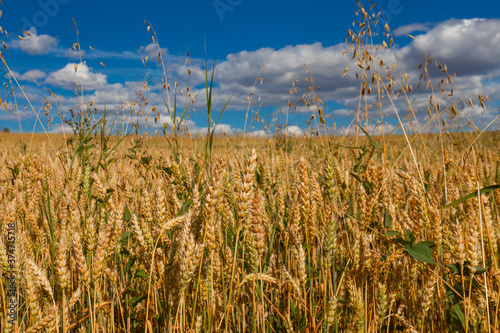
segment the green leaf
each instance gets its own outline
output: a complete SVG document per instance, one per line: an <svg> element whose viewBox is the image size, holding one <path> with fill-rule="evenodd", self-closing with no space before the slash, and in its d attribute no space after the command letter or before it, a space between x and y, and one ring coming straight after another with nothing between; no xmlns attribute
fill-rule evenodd
<svg viewBox="0 0 500 333"><path fill-rule="evenodd" d="M128 242L131 237L132 239L132 231L124 231L120 236L120 243L123 247Z"/></svg>
<svg viewBox="0 0 500 333"><path fill-rule="evenodd" d="M458 262L454 264L449 264L445 266L450 269L453 273L454 274L455 274L459 275L460 273L460 263Z"/></svg>
<svg viewBox="0 0 500 333"><path fill-rule="evenodd" d="M432 248L435 246L435 242L431 241L427 241L429 240L425 241L419 242L419 244L423 244L428 246Z"/></svg>
<svg viewBox="0 0 500 333"><path fill-rule="evenodd" d="M466 327L465 326L465 316L461 309L460 310L459 304L453 304L454 313L452 313L455 317L459 319L462 325L462 328Z"/></svg>
<svg viewBox="0 0 500 333"><path fill-rule="evenodd" d="M130 222L132 217L132 215L129 209L128 210L128 206L127 208L126 206L123 214L123 218L125 222Z"/></svg>
<svg viewBox="0 0 500 333"><path fill-rule="evenodd" d="M455 319L456 323L461 325L461 331L465 331L465 316L460 307L460 300L458 297L461 295L456 293L463 293L463 291L461 287L461 285L456 284L453 288L454 290L448 287L446 288L447 290L447 295L452 306L452 308L450 312L449 312L452 318Z"/></svg>
<svg viewBox="0 0 500 333"><path fill-rule="evenodd" d="M465 196L446 205L440 208L440 209L444 209L449 208L465 201L469 199L478 195L478 191L475 191ZM479 190L479 194L482 194L490 192L497 189L500 189L500 184L496 184L498 185L494 185L486 187L485 187Z"/></svg>
<svg viewBox="0 0 500 333"><path fill-rule="evenodd" d="M7 169L11 170L12 176L13 174L14 179L17 177L14 177L19 175L19 164L15 164L17 165L14 165L14 167L7 167Z"/></svg>
<svg viewBox="0 0 500 333"><path fill-rule="evenodd" d="M389 230L392 226L392 218L388 209L385 209L384 222L384 226L388 228Z"/></svg>
<svg viewBox="0 0 500 333"><path fill-rule="evenodd" d="M473 274L469 267L469 262L465 260L464 264L463 271L461 274L460 269L460 263L458 262L451 264L446 265L446 266L453 274L458 275L470 276ZM478 265L474 274L482 274L486 272L486 269L479 265Z"/></svg>
<svg viewBox="0 0 500 333"><path fill-rule="evenodd" d="M387 237L390 238L396 236L400 236L400 233L397 231L387 231L386 234Z"/></svg>
<svg viewBox="0 0 500 333"><path fill-rule="evenodd" d="M457 283L452 287L448 285L445 285L447 297L448 297L449 301L452 306L450 310L449 309L449 314L456 324L460 326L460 330L458 331L465 332L465 317L460 307L460 305L463 293L463 289L461 283Z"/></svg>
<svg viewBox="0 0 500 333"><path fill-rule="evenodd" d="M131 256L131 254L127 248L123 247L121 247L120 252L121 255L126 256Z"/></svg>
<svg viewBox="0 0 500 333"><path fill-rule="evenodd" d="M141 163L147 166L148 165L149 165L152 159L152 157L142 157L141 159Z"/></svg>
<svg viewBox="0 0 500 333"><path fill-rule="evenodd" d="M481 266L477 265L479 266L476 266L476 274L482 274L486 272L486 269Z"/></svg>
<svg viewBox="0 0 500 333"><path fill-rule="evenodd" d="M397 231L393 231L391 230L386 232L386 237L390 238L391 241L402 246L406 246L410 244L402 237L402 235Z"/></svg>
<svg viewBox="0 0 500 333"><path fill-rule="evenodd" d="M137 157L136 155L129 154L124 155L129 158L134 160L138 158Z"/></svg>
<svg viewBox="0 0 500 333"><path fill-rule="evenodd" d="M143 270L138 270L135 275L134 278L141 277L147 279L148 276L147 275L145 271Z"/></svg>
<svg viewBox="0 0 500 333"><path fill-rule="evenodd" d="M135 257L131 258L130 258L127 263L124 269L124 273L126 273L132 268L135 263L137 258Z"/></svg>
<svg viewBox="0 0 500 333"><path fill-rule="evenodd" d="M362 180L357 174L351 172L350 175L352 176L362 184L364 188L368 195L371 191L373 187L373 185L371 182Z"/></svg>
<svg viewBox="0 0 500 333"><path fill-rule="evenodd" d="M191 198L192 199L187 199L183 204L177 215L178 216L185 214L189 209L191 207L193 203L193 199Z"/></svg>
<svg viewBox="0 0 500 333"><path fill-rule="evenodd" d="M432 264L433 264L437 263L433 260L432 253L432 249L427 245L421 242L419 243L406 246L406 249L409 254L414 258L420 261Z"/></svg>
<svg viewBox="0 0 500 333"><path fill-rule="evenodd" d="M263 172L265 172L261 169L263 169L261 166L260 170L258 169L255 170L255 175L257 182L257 183L259 186L262 185L263 181Z"/></svg>
<svg viewBox="0 0 500 333"><path fill-rule="evenodd" d="M356 123L365 134L368 138L373 146L378 150L380 151L380 149L373 138L369 135L365 129L358 123L356 121Z"/></svg>
<svg viewBox="0 0 500 333"><path fill-rule="evenodd" d="M147 298L147 295L142 295L137 298L132 298L132 307L135 307L138 303Z"/></svg>
<svg viewBox="0 0 500 333"><path fill-rule="evenodd" d="M395 131L401 126L401 123L398 123L397 127L396 125L395 127L389 134L389 136L392 136Z"/></svg>
<svg viewBox="0 0 500 333"><path fill-rule="evenodd" d="M407 230L405 233L404 237L406 242L409 244L414 244L416 238L414 234L413 234L411 230Z"/></svg>

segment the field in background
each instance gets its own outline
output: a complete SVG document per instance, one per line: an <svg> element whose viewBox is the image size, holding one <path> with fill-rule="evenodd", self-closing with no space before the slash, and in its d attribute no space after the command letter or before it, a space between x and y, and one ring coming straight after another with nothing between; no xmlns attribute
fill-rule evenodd
<svg viewBox="0 0 500 333"><path fill-rule="evenodd" d="M62 136L25 135L23 147L18 134L0 134L0 218L3 236L0 242L0 266L4 275L9 272L6 246L8 226L16 223L15 239L20 331L100 331L115 332L258 331L264 332L367 331L485 331L498 329L500 291L498 258L500 194L492 192L474 196L447 209L442 207L475 191L500 183L498 133L490 132L479 138L467 133L444 136L443 149L437 134L415 139L412 145L419 170L402 137L387 138L385 153L380 138L294 138L285 143L279 138L244 140L230 137L215 137L211 159L203 158L205 140L184 138L181 154L175 156L164 138L127 137L113 152L115 137L102 144L102 137L93 136L78 150L78 143L66 147ZM4 319L9 299L4 279L1 283L0 310ZM1 330L11 330L3 318Z"/></svg>
<svg viewBox="0 0 500 333"><path fill-rule="evenodd" d="M429 134L410 135L410 139L417 150L424 152L425 156L431 153L438 153L437 149L432 152L433 148L440 146L442 141L444 146L452 145L459 151L469 148L474 143L493 150L499 150L500 131L489 131L480 136L476 133L469 133ZM54 146L59 152L66 150L65 142L74 135L30 133L0 133L0 152L21 152L25 150L35 152L43 146ZM363 144L369 144L369 140L364 136L359 137L349 136L340 137L336 136L328 137L290 137L286 139L289 144L287 151L301 149L305 153L308 147L329 148L342 147L351 147L357 140ZM267 138L258 138L246 137L244 141L241 135L237 136L215 136L213 148L218 151L226 149L242 149L247 151L253 147L261 148L271 144L279 148L285 149L285 137L281 135ZM193 138L185 136L181 138L184 149L190 152L200 153L204 152L205 138L200 136ZM155 150L171 150L168 141L170 136L148 136L144 143ZM404 135L393 135L385 138L386 144L390 146L388 153L395 157L393 150L395 148L404 149L407 145ZM123 141L123 147L119 146L121 152L133 146L133 142L146 137L130 135ZM381 136L371 136L382 149L383 140ZM110 136L110 143L117 144L123 137Z"/></svg>

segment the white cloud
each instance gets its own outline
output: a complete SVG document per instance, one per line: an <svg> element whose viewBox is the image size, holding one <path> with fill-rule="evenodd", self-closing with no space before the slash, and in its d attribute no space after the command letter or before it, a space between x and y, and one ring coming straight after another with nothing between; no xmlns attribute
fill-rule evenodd
<svg viewBox="0 0 500 333"><path fill-rule="evenodd" d="M294 125L292 126L288 126L280 131L282 134L286 134L290 136L302 136L307 132L303 130L299 127Z"/></svg>
<svg viewBox="0 0 500 333"><path fill-rule="evenodd" d="M151 124L152 128L153 127L159 128L164 126L164 124L168 125L169 126L173 126L173 117L165 113L162 113L159 118L159 121L155 124ZM195 121L193 121L189 119L183 119L180 125L181 128L192 129L196 129L198 128L194 122ZM181 118L177 117L177 123L179 123L180 119ZM205 127L205 131L206 133L206 129Z"/></svg>
<svg viewBox="0 0 500 333"><path fill-rule="evenodd" d="M4 108L0 113L0 121L16 121L16 123L19 119L23 120L33 118L35 117L35 113L28 109L24 109L18 108L19 107L14 104L9 102L7 104L7 109L10 111L6 112Z"/></svg>
<svg viewBox="0 0 500 333"><path fill-rule="evenodd" d="M145 46L142 46L138 49L134 51L125 50L123 51L111 51L95 49L96 48L88 49L82 49L79 51L76 49L71 48L67 49L59 49L60 53L65 57L75 59L79 59L81 55L82 58L89 59L122 59L139 60L148 56L149 59L154 60L158 58L158 48L155 44L151 43ZM165 48L161 48L162 56L165 57L168 55L168 50Z"/></svg>
<svg viewBox="0 0 500 333"><path fill-rule="evenodd" d="M15 40L11 43L12 47L20 49L25 52L31 55L42 55L50 53L57 45L59 41L58 39L46 34L38 35L35 27L33 27L28 31L30 36L27 35L23 36L27 39Z"/></svg>
<svg viewBox="0 0 500 333"><path fill-rule="evenodd" d="M51 128L50 133L57 134L73 134L73 130L70 125L64 124L56 124Z"/></svg>
<svg viewBox="0 0 500 333"><path fill-rule="evenodd" d="M16 78L20 81L27 81L35 83L37 83L40 81L37 81L46 77L46 73L42 71L38 70L30 70L22 74L20 74L16 72L13 72Z"/></svg>
<svg viewBox="0 0 500 333"><path fill-rule="evenodd" d="M378 136L383 134L388 135L396 126L386 123L385 123L383 127L380 123L375 124L372 123L368 124L362 124L363 129L368 132L370 136ZM358 127L355 124L350 126L340 127L338 130L341 136L345 136L354 135L357 131L359 136L365 136L364 132Z"/></svg>
<svg viewBox="0 0 500 333"><path fill-rule="evenodd" d="M147 56L153 61L158 59L158 54L159 50L158 45L154 43L151 43L145 46L141 46L136 52L140 57L144 57ZM161 52L162 56L165 60L168 54L168 49L164 48L161 48Z"/></svg>
<svg viewBox="0 0 500 333"><path fill-rule="evenodd" d="M309 106L302 104L301 105L297 105L296 109L291 109L294 111L296 111L300 113L308 113L310 114L317 111L318 109L317 105L315 104L310 104Z"/></svg>
<svg viewBox="0 0 500 333"><path fill-rule="evenodd" d="M462 20L452 19L441 23L431 30L424 34L417 36L415 40L409 45L401 49L401 53L404 61L411 65L421 62L425 53L434 58L447 65L450 72L459 75L474 75L484 74L492 70L498 70L500 66L500 19L464 19Z"/></svg>
<svg viewBox="0 0 500 333"><path fill-rule="evenodd" d="M252 137L268 137L268 133L266 131L262 130L255 130L257 131L252 131L245 134Z"/></svg>
<svg viewBox="0 0 500 333"><path fill-rule="evenodd" d="M140 89L141 82L126 81L125 83L121 83L107 84L98 90L97 90L89 97L95 103L104 106L105 104L108 108L112 108L123 105L125 103L132 103L137 93Z"/></svg>
<svg viewBox="0 0 500 333"><path fill-rule="evenodd" d="M333 114L337 116L346 117L350 117L352 116L357 112L349 109L343 108L341 109L339 109L332 111Z"/></svg>
<svg viewBox="0 0 500 333"><path fill-rule="evenodd" d="M85 50L79 50L71 48L67 49L60 49L59 52L61 54L65 57L71 59L80 59L80 58L84 59L88 58Z"/></svg>
<svg viewBox="0 0 500 333"><path fill-rule="evenodd" d="M430 24L428 23L415 23L411 24L398 27L395 31L394 29L394 35L396 36L400 36L410 34L414 32L426 32L430 30Z"/></svg>
<svg viewBox="0 0 500 333"><path fill-rule="evenodd" d="M265 105L279 106L284 104L288 99L288 94L296 77L300 79L300 82L295 82L298 92L307 87L303 82L308 69L304 64L309 64L315 86L319 85L326 94L331 95L333 90L345 85L349 80L339 80L349 59L342 56L342 48L341 44L334 46L325 47L320 43L291 46L287 46L281 49L264 48L251 52L245 51L228 55L225 60L218 64L215 71L216 81L220 86L216 92L222 94L221 102L225 100L232 94L231 106L242 109L246 108L248 104L247 98L253 88L260 68L265 64L265 71L261 71L259 75L263 80L262 86L258 81L253 94L253 98L258 99ZM301 92L292 99L296 101L300 98Z"/></svg>
<svg viewBox="0 0 500 333"><path fill-rule="evenodd" d="M79 83L81 85L83 79L83 85L84 91L100 89L105 88L107 81L107 76L100 73L93 73L86 64L82 64L68 63L65 67L57 71L50 73L45 80L45 83L57 86L69 90L74 90ZM77 66L77 69L75 73L75 66Z"/></svg>
<svg viewBox="0 0 500 333"><path fill-rule="evenodd" d="M215 131L213 127L211 127L211 131L214 130L214 135L227 135L229 136L243 133L242 129L235 128L229 124L220 123L215 126ZM181 129L186 129L190 133L203 136L207 134L207 127L199 127L193 120L189 119L184 119L181 124ZM172 120L168 114L164 114L162 113L157 124L149 120L147 124L149 128L154 129L160 129L166 124L170 126L173 124ZM139 124L145 124L144 119L139 119ZM170 133L170 129L167 129L167 133ZM131 120L134 121L139 118L135 118Z"/></svg>
<svg viewBox="0 0 500 333"><path fill-rule="evenodd" d="M242 130L233 127L229 124L222 124L220 123L216 125L214 132L215 135L227 135L229 136L242 133ZM202 127L204 128L193 128L193 132L198 134L205 135L206 135L207 131L207 127Z"/></svg>

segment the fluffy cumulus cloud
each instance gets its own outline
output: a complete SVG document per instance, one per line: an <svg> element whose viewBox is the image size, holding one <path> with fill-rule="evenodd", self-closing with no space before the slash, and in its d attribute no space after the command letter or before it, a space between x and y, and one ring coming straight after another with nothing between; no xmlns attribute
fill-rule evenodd
<svg viewBox="0 0 500 333"><path fill-rule="evenodd" d="M16 78L20 81L26 81L35 83L39 83L39 80L45 78L47 74L45 72L38 70L30 70L22 74L15 72L13 72Z"/></svg>
<svg viewBox="0 0 500 333"><path fill-rule="evenodd" d="M164 125L172 126L173 124L172 119L168 113L161 113L161 114L157 123L150 121L146 123L144 117L133 117L130 119L126 119L127 122L138 122L140 126L154 130L158 130L158 131L164 127ZM207 127L201 127L192 120L190 119L183 119L180 126L183 133L184 130L197 136L203 136L207 134ZM243 132L241 129L236 128L229 124L220 123L215 126L215 130L212 126L211 131L213 130L215 135L226 135L228 136L240 134ZM166 132L170 132L169 128ZM177 122L180 120L178 118Z"/></svg>
<svg viewBox="0 0 500 333"><path fill-rule="evenodd" d="M307 131L301 129L300 127L294 125L292 126L288 126L280 131L282 132L280 133L285 134L291 136L298 136L296 137L302 136L305 134L307 134Z"/></svg>
<svg viewBox="0 0 500 333"><path fill-rule="evenodd" d="M75 90L78 84L83 84L84 90L92 90L101 89L105 87L107 83L107 75L92 72L87 65L82 63L78 64L74 63L68 63L65 67L49 74L45 80L45 83L59 87L68 90Z"/></svg>
<svg viewBox="0 0 500 333"><path fill-rule="evenodd" d="M136 55L139 55L140 57L144 57L148 56L151 60L157 60L160 49L159 50L158 44L154 43L151 43L145 46L141 46L136 52ZM166 58L168 55L168 49L164 48L161 48L161 53L162 57Z"/></svg>
<svg viewBox="0 0 500 333"><path fill-rule="evenodd" d="M386 123L382 126L380 122L376 124L363 124L363 129L367 131L371 135L376 136L384 134L386 135L392 131L397 127L393 125ZM353 135L357 132L358 135L365 135L363 131L358 128L354 126L347 126L339 128L339 133L342 135ZM405 129L408 127L405 123Z"/></svg>
<svg viewBox="0 0 500 333"><path fill-rule="evenodd" d="M111 59L136 60L144 59L146 56L150 59L157 59L159 50L157 44L151 43L145 46L142 46L138 49L134 51L125 50L123 51L114 51L100 50L95 48L91 48L84 50L80 50L71 48L67 49L58 49L60 54L67 58L74 59L79 59L80 56L86 59L100 59L98 60ZM168 55L168 50L165 48L161 48L162 55L165 57Z"/></svg>
<svg viewBox="0 0 500 333"><path fill-rule="evenodd" d="M267 132L263 130L255 130L257 131L252 131L247 133L246 135L253 137L268 137L268 132Z"/></svg>
<svg viewBox="0 0 500 333"><path fill-rule="evenodd" d="M5 110L2 111L4 112L0 112L0 121L5 121L16 122L20 119L22 120L27 119L31 119L35 117L34 113L30 110L19 110L15 112L5 112ZM9 111L10 110L15 110L17 106L11 103L7 103Z"/></svg>
<svg viewBox="0 0 500 333"><path fill-rule="evenodd" d="M33 27L28 31L29 35L24 36L25 39L14 40L11 45L14 48L19 49L31 55L41 55L48 54L56 48L59 41L58 39L49 35L44 34L38 35L35 27Z"/></svg>
<svg viewBox="0 0 500 333"><path fill-rule="evenodd" d="M267 105L283 105L288 99L288 94L294 83L299 90L306 87L303 83L303 79L311 73L314 80L314 85L325 86L329 89L325 92L331 96L334 89L344 86L346 82L339 80L347 60L341 53L343 48L339 45L326 47L319 43L288 46L278 50L270 48L263 48L252 52L244 51L230 55L216 67L216 80L219 84L220 93L232 92L233 96L232 105L247 106L247 97L253 89L254 98L260 97L260 102ZM257 73L262 80L258 79L256 84ZM263 65L265 69L259 72Z"/></svg>
<svg viewBox="0 0 500 333"><path fill-rule="evenodd" d="M337 109L332 112L334 115L344 117L350 117L354 115L356 113L352 110L346 109L347 108L343 108L341 109Z"/></svg>
<svg viewBox="0 0 500 333"><path fill-rule="evenodd" d="M431 30L424 34L419 35L411 44L403 48L401 53L405 62L411 65L417 64L423 58L424 52L442 62L446 64L450 71L460 76L467 75L483 75L491 71L495 71L498 75L500 68L500 19L464 19L462 20L452 19L439 24Z"/></svg>
<svg viewBox="0 0 500 333"><path fill-rule="evenodd" d="M55 124L50 130L51 133L56 134L63 134L61 133L68 134L72 134L73 132L73 130L69 125L65 124Z"/></svg>
<svg viewBox="0 0 500 333"><path fill-rule="evenodd" d="M409 34L417 32L426 32L430 30L430 24L428 23L415 23L411 24L398 27L395 31L394 29L394 35L396 36L400 36Z"/></svg>
<svg viewBox="0 0 500 333"><path fill-rule="evenodd" d="M217 124L215 128L214 133L216 135L226 135L230 136L232 135L241 134L243 131L239 129L233 127L229 124ZM202 135L206 135L207 131L207 127L199 127L195 126L189 129L195 134Z"/></svg>
<svg viewBox="0 0 500 333"><path fill-rule="evenodd" d="M119 107L129 104L133 102L136 96L137 92L139 92L141 88L141 82L128 81L123 83L108 84L104 86L90 95L90 99L97 105L105 106L106 105L108 109Z"/></svg>

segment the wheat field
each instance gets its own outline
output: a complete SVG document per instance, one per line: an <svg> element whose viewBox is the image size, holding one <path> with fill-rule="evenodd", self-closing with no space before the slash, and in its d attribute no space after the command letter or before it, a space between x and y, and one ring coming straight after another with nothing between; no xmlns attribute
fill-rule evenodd
<svg viewBox="0 0 500 333"><path fill-rule="evenodd" d="M481 129L465 114L474 103L471 96L446 101L435 96L459 94L446 66L426 56L419 68L423 73L415 89L404 72L378 58L377 52L386 52L394 42L387 23L381 35L383 42L375 45L372 40L379 16L359 4L357 31L348 30L346 53L352 55L352 66L360 83L360 106L353 122L353 135L335 136L327 132L323 102L312 84L301 99L307 107L313 106L309 135L290 137L286 133L269 131L267 138L217 136L213 127L212 82L205 60L205 90L208 124L207 135L196 137L182 128L196 98L187 86L185 109L176 110L166 73L159 91L165 94L165 106L172 124L164 127L164 135L139 134L139 120L131 126L137 134L112 135L106 112L90 110L93 103L81 106L64 121L73 128L74 134L0 133L0 331L5 332L360 332L500 332L500 302L500 134L491 123ZM419 89L429 90L429 102L423 111L414 110L410 95ZM384 111L392 109L402 134L384 132ZM368 124L382 127L382 136L369 136ZM419 128L409 130L408 122L424 119L420 114L429 113ZM490 102L487 95L476 95L482 109ZM440 70L444 78L430 78L431 66ZM469 123L453 134L453 120ZM380 108L380 120L368 115L371 108ZM15 77L4 57L0 55L9 77ZM144 97L134 107L149 105ZM156 106L148 106L153 119ZM52 112L47 105L46 118Z"/></svg>
<svg viewBox="0 0 500 333"><path fill-rule="evenodd" d="M19 331L74 332L159 332L218 331L302 332L457 331L494 331L498 329L499 290L498 257L500 196L496 193L477 195L450 208L440 209L447 203L499 181L499 151L485 140L462 152L448 145L441 161L419 154L418 170L408 153L396 162L383 162L383 155L366 138L357 143L366 149L362 153L340 148L332 138L327 146L308 138L286 151L272 140L253 140L252 147L214 150L211 163L205 163L196 149L197 141L189 142L177 160L163 149L152 149L145 140L131 142L128 153L107 153L100 145L76 156L68 155L63 147L51 153L44 143L32 151L13 148L1 154L1 214L0 266L5 275L9 270L6 246L8 226L15 222L16 273L19 292ZM0 312L6 315L9 300L3 279ZM2 331L12 330L2 314ZM498 133L491 133L488 139L498 143ZM395 140L390 146L402 146Z"/></svg>

